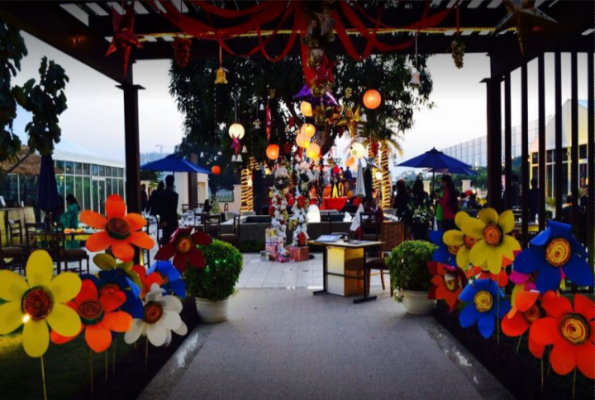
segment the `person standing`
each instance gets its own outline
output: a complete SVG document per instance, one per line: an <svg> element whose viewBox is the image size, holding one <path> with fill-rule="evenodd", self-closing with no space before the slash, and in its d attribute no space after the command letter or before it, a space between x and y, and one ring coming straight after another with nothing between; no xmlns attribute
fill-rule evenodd
<svg viewBox="0 0 595 400"><path fill-rule="evenodd" d="M536 222L536 216L539 212L539 194L538 181L536 177L531 180L531 188L529 192L529 222Z"/></svg>
<svg viewBox="0 0 595 400"><path fill-rule="evenodd" d="M148 205L148 197L145 184L142 184L140 189L141 205L141 211L145 212Z"/></svg>
<svg viewBox="0 0 595 400"><path fill-rule="evenodd" d="M164 192L165 186L163 180L158 183L157 189L152 192L147 205L147 210L151 215L156 216L160 214L159 210L160 200L160 195Z"/></svg>
<svg viewBox="0 0 595 400"><path fill-rule="evenodd" d="M168 175L165 180L165 184L166 188L160 196L160 204L159 206L161 227L163 231L162 244L167 244L170 240L172 235L178 227L178 216L177 212L178 208L178 195L174 189L174 175Z"/></svg>
<svg viewBox="0 0 595 400"><path fill-rule="evenodd" d="M458 201L457 199L458 195L453 182L449 175L442 175L442 186L443 196L437 196L437 203L442 206L443 212L443 230L446 231L456 229L456 225L454 221L456 214L458 211Z"/></svg>
<svg viewBox="0 0 595 400"><path fill-rule="evenodd" d="M432 216L432 211L429 199L428 193L424 191L423 180L419 177L418 177L412 189L410 204L410 208L412 227L414 240L427 240L429 226Z"/></svg>
<svg viewBox="0 0 595 400"><path fill-rule="evenodd" d="M79 229L79 214L81 209L76 199L73 194L68 194L66 198L67 208L66 212L61 216L60 221L64 228L71 229Z"/></svg>

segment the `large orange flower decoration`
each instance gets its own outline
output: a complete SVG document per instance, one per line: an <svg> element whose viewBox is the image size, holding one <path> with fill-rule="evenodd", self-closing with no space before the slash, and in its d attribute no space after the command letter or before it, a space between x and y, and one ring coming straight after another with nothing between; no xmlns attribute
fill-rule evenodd
<svg viewBox="0 0 595 400"><path fill-rule="evenodd" d="M126 296L124 292L120 290L114 291L104 291L99 295L98 290L93 280L87 279L82 281L82 286L81 290L74 300L65 304L77 312L81 319L82 324L81 331L85 329L85 338L87 343L92 350L98 353L107 350L110 346L112 342L112 332L118 332L122 333L128 331L132 326L133 321L131 315L123 311L118 311L118 308L124 304L126 300ZM66 343L78 336L66 337L59 334L54 329L51 333L51 339L53 343L60 344Z"/></svg>
<svg viewBox="0 0 595 400"><path fill-rule="evenodd" d="M529 340L541 346L553 345L550 357L551 366L555 372L561 375L565 375L577 368L589 379L595 379L595 304L585 296L576 293L574 300L574 309L569 299L562 296L557 296L552 292L547 292L542 301L542 306L549 316L533 322L531 327ZM533 354L540 359L540 354ZM518 296L516 302L520 302Z"/></svg>
<svg viewBox="0 0 595 400"><path fill-rule="evenodd" d="M435 287L430 290L428 298L440 300L445 300L449 307L450 312L455 310L459 302L458 297L467 281L464 272L459 268L438 262L432 261L426 263L429 271L433 276L431 281Z"/></svg>
<svg viewBox="0 0 595 400"><path fill-rule="evenodd" d="M139 277L142 284L141 289L141 298L144 299L146 293L150 292L151 285L155 283L159 286L161 286L163 282L161 276L156 272L148 274L146 268L140 265L133 265L132 269Z"/></svg>
<svg viewBox="0 0 595 400"><path fill-rule="evenodd" d="M93 228L102 230L91 235L87 241L87 250L94 252L102 251L110 247L115 257L125 262L131 261L134 256L134 250L132 245L145 249L150 249L154 247L154 240L146 233L139 230L145 226L147 222L140 214L132 213L126 214L126 207L123 199L117 195L110 195L106 202L106 210L107 218L97 212L91 211L83 211L80 216L81 221Z"/></svg>

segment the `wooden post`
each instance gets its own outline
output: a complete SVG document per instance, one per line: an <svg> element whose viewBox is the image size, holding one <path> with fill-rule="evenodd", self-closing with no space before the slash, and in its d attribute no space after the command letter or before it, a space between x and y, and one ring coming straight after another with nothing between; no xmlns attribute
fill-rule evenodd
<svg viewBox="0 0 595 400"><path fill-rule="evenodd" d="M579 191L579 160L578 105L578 70L577 51L571 52L571 132L570 161L569 166L571 169L571 191L573 200L572 215L571 220L575 236L579 237L580 227L579 204L580 200ZM587 118L594 118L590 114Z"/></svg>
<svg viewBox="0 0 595 400"><path fill-rule="evenodd" d="M521 231L522 239L521 247L526 248L528 244L528 218L529 196L529 172L528 131L528 88L527 63L524 63L521 67L521 209L522 227Z"/></svg>
<svg viewBox="0 0 595 400"><path fill-rule="evenodd" d="M198 192L197 177L197 173L191 171L188 175L188 201L190 209L196 208L198 203ZM196 153L191 153L189 161L194 164L198 164L198 157Z"/></svg>
<svg viewBox="0 0 595 400"><path fill-rule="evenodd" d="M538 58L538 143L538 176L539 198L539 210L538 214L539 222L539 230L541 231L545 229L546 216L546 168L546 146L545 105L545 87L544 56L542 53Z"/></svg>
<svg viewBox="0 0 595 400"><path fill-rule="evenodd" d="M500 87L501 77L495 77L487 78L482 81L487 84L487 161L488 182L487 184L489 205L500 213L502 210L502 201L501 197L502 189L501 169L502 159L502 154L501 107L501 89Z"/></svg>
<svg viewBox="0 0 595 400"><path fill-rule="evenodd" d="M512 173L512 133L511 104L511 80L510 73L506 73L504 76L504 118L505 122L504 131L504 140L505 144L504 148L505 170L505 191L504 208L509 209L512 207L511 179Z"/></svg>
<svg viewBox="0 0 595 400"><path fill-rule="evenodd" d="M555 61L555 123L554 176L554 189L556 204L556 220L562 220L562 213L563 195L566 195L562 190L562 139L562 101L561 60L561 52L556 52L554 57Z"/></svg>

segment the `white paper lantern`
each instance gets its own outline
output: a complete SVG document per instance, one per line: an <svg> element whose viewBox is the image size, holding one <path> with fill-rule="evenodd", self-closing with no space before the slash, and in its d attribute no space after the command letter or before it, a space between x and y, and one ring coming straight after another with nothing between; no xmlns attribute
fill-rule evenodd
<svg viewBox="0 0 595 400"><path fill-rule="evenodd" d="M235 138L240 139L240 140L244 137L245 131L244 127L239 123L235 122L237 123L232 124L229 129L229 134L232 139Z"/></svg>
<svg viewBox="0 0 595 400"><path fill-rule="evenodd" d="M353 158L356 159L360 159L364 157L365 155L365 147L360 143L353 143L350 148L350 152Z"/></svg>
<svg viewBox="0 0 595 400"><path fill-rule="evenodd" d="M310 205L308 208L308 213L307 215L308 223L317 223L321 222L321 218L320 211L317 205Z"/></svg>

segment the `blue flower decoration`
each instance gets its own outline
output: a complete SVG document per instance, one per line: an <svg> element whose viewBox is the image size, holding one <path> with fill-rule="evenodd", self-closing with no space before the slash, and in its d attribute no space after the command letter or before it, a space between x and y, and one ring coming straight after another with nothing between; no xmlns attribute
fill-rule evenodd
<svg viewBox="0 0 595 400"><path fill-rule="evenodd" d="M115 284L126 294L126 302L121 307L122 311L129 313L133 318L142 319L144 316L144 309L142 301L139 296L141 292L139 287L127 277L123 270L117 269L98 272L99 278L91 275L83 275L81 279L93 279L99 289L108 284Z"/></svg>
<svg viewBox="0 0 595 400"><path fill-rule="evenodd" d="M536 283L537 290L544 293L550 290L554 291L558 290L562 277L562 271L571 281L580 286L593 286L594 282L593 272L588 263L588 256L586 250L573 234L571 225L550 220L547 228L530 242L530 247L522 252L516 259L514 265L514 270L524 274L531 274L538 272Z"/></svg>
<svg viewBox="0 0 595 400"><path fill-rule="evenodd" d="M161 276L164 283L160 286L169 293L171 291L174 295L183 299L186 297L186 289L180 273L170 261L156 261L148 270L148 274L156 272Z"/></svg>
<svg viewBox="0 0 595 400"><path fill-rule="evenodd" d="M430 231L430 239L434 244L438 246L438 249L434 252L432 260L438 262L452 266L457 267L456 258L456 254L453 255L449 250L449 248L443 241L444 231Z"/></svg>
<svg viewBox="0 0 595 400"><path fill-rule="evenodd" d="M460 312L459 319L462 327L467 328L477 323L478 328L482 336L486 339L493 334L496 324L496 318L501 319L510 311L511 307L509 301L503 300L504 296L495 282L489 279L476 280L474 284L468 284L464 289L459 296L460 300L469 304Z"/></svg>

